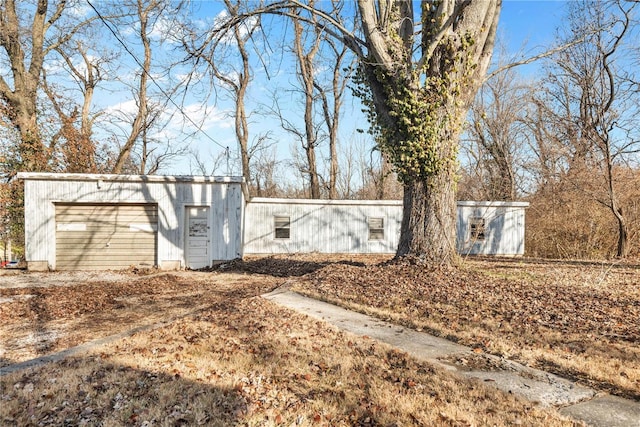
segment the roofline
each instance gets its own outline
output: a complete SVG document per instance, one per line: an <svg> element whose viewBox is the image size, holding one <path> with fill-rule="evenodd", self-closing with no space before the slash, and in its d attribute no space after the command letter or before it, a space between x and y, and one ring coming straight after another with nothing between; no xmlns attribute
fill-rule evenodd
<svg viewBox="0 0 640 427"><path fill-rule="evenodd" d="M272 198L254 197L248 200L249 203L266 203L289 204L324 205L361 205L384 206L403 206L403 200L344 200L312 199L298 199ZM524 208L529 207L529 202L502 201L456 201L457 207L520 207Z"/></svg>
<svg viewBox="0 0 640 427"><path fill-rule="evenodd" d="M205 183L235 183L244 184L244 177L236 176L202 176L180 175L129 175L107 174L84 174L62 173L25 172L21 172L17 174L17 179L28 180L76 181L103 181L126 182L182 182Z"/></svg>
<svg viewBox="0 0 640 427"><path fill-rule="evenodd" d="M250 198L245 180L242 176L204 176L182 175L131 175L109 174L56 173L40 172L21 172L17 174L17 179L28 180L73 181L101 181L124 182L147 182L151 183L170 182L203 183L234 183L241 184L246 201L250 203L308 204L306 205L348 205L403 206L402 200L358 200L302 199L272 198L256 197ZM530 206L529 202L505 201L456 201L458 207L519 207L526 208Z"/></svg>
<svg viewBox="0 0 640 427"><path fill-rule="evenodd" d="M276 198L252 197L247 203L266 203L289 204L323 205L364 205L387 206L402 206L402 200L366 200L322 199L298 199Z"/></svg>
<svg viewBox="0 0 640 427"><path fill-rule="evenodd" d="M529 202L513 201L457 201L457 206L468 207L520 207L525 208L529 207L530 203Z"/></svg>

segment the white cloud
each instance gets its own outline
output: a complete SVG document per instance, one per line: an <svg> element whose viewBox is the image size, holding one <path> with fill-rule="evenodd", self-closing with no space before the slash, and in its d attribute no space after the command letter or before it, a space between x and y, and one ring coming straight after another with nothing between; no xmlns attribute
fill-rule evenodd
<svg viewBox="0 0 640 427"><path fill-rule="evenodd" d="M109 115L113 115L117 116L124 115L128 116L135 115L138 109L138 107L134 99L130 99L132 100L127 100L122 102L111 105L105 108L105 112Z"/></svg>
<svg viewBox="0 0 640 427"><path fill-rule="evenodd" d="M66 8L66 12L67 12L69 16L76 18L84 18L88 17L93 14L93 9L87 4L78 2L74 2L72 6Z"/></svg>
<svg viewBox="0 0 640 427"><path fill-rule="evenodd" d="M253 31L259 22L258 17L251 17L239 24L240 32L240 37L245 38L249 33L249 32ZM222 10L214 19L213 25L215 29L216 28L222 26L228 18L229 14L227 10ZM234 34L232 31L226 31L222 37L221 40L224 44L232 46L236 45L236 42Z"/></svg>
<svg viewBox="0 0 640 427"><path fill-rule="evenodd" d="M210 106L204 107L199 104L191 104L182 108L184 114L176 114L174 117L180 121L184 122L187 128L190 128L194 129L196 127L190 122L192 121L200 125L200 129L207 131L218 129L228 129L234 127L233 119L229 117L228 113L215 107Z"/></svg>

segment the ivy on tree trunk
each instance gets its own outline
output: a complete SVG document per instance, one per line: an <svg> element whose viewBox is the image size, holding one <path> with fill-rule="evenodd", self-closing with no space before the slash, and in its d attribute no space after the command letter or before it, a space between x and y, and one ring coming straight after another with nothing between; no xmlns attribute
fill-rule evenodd
<svg viewBox="0 0 640 427"><path fill-rule="evenodd" d="M410 256L436 264L450 264L456 259L455 240L456 207L455 202L456 162L460 128L475 95L483 81L490 62L502 0L441 0L417 2L410 0L357 0L355 10L345 6L346 2L307 2L299 0L265 2L229 19L214 31L221 36L232 28L260 14L271 14L298 18L303 11L309 14L303 21L320 28L350 49L359 60L359 71L356 75L354 93L362 99L376 141L391 164L405 188L404 211L398 256ZM356 30L347 27L357 20ZM353 17L343 16L353 11ZM418 13L413 10L417 5L420 9Z"/></svg>
<svg viewBox="0 0 640 427"><path fill-rule="evenodd" d="M357 94L361 96L368 110L373 132L382 150L387 154L404 186L404 212L397 256L409 256L434 264L451 264L455 259L456 208L455 199L456 165L460 127L487 70L493 48L501 1L446 1L421 3L420 21L415 21L412 1L382 2L377 3L361 0L358 4L364 33L367 56L361 59ZM420 42L416 41L415 25L420 23L422 28ZM415 55L417 45L421 56Z"/></svg>

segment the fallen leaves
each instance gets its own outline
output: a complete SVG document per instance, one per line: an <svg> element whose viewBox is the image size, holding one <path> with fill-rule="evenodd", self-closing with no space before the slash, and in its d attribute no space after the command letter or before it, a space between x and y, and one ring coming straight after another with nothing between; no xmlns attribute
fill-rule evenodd
<svg viewBox="0 0 640 427"><path fill-rule="evenodd" d="M506 425L520 417L530 425L570 425L552 412L529 411L515 398L459 380L368 338L358 338L254 296L266 286L247 280L216 284L217 273L209 273L208 279L196 285L205 290L199 297L208 307L158 329L142 332L99 348L94 353L0 378L0 422L39 425L246 425L321 426L344 425L373 426L409 425L451 425L438 414L445 414L448 420L475 425ZM190 281L181 278L167 288L181 287L186 294L196 291ZM182 293L173 291L168 294L180 305ZM141 299L145 295L133 292L128 296Z"/></svg>
<svg viewBox="0 0 640 427"><path fill-rule="evenodd" d="M603 389L627 396L640 398L640 270L637 265L609 267L605 276L602 264L527 263L515 260L498 260L468 261L459 269L430 268L399 262L363 266L335 264L307 275L295 285L295 289L312 296L358 309L383 318L401 322L418 330L424 330L469 345L478 353L488 352L518 358L524 362L544 368L549 361L558 361L552 350L558 349L571 354L571 362L557 363L556 373L581 377L592 386L598 387L599 380ZM618 364L634 372L632 380L619 381Z"/></svg>
<svg viewBox="0 0 640 427"><path fill-rule="evenodd" d="M94 338L157 319L173 319L167 326L135 335L98 349L95 354L0 378L0 423L42 425L388 425L566 425L556 414L533 409L511 397L476 384L465 383L366 337L356 338L256 297L295 277L297 287L325 298L366 309L383 317L471 344L476 350L462 360L451 360L469 367L505 369L499 362L487 365L486 353L507 350L522 358L532 354L541 362L553 360L552 353L564 362L546 366L566 373L570 362L573 375L586 375L577 361L603 369L605 362L614 388L628 391L640 387L637 316L639 307L637 274L603 275L587 268L500 261L469 263L461 270L431 270L408 265L377 265L381 258L340 258L333 261L318 255L296 258L272 257L224 266L222 270L139 277L127 281L91 283L51 288L0 289L0 322L4 338L21 325L42 334L56 330L52 349ZM14 351L2 363L17 359Z"/></svg>
<svg viewBox="0 0 640 427"><path fill-rule="evenodd" d="M0 366L22 361L60 350L105 336L132 329L139 325L147 325L182 316L198 308L202 308L220 301L220 295L235 289L239 296L253 296L271 290L275 285L274 279L264 278L258 282L247 282L245 277L231 277L213 273L165 274L141 277L130 273L130 279L110 282L94 280L68 284L60 283L56 273L39 277L38 287L0 287L0 333L5 337L0 344ZM182 336L186 342L201 340L202 336L185 329ZM214 290L210 278L215 275L219 280ZM47 279L56 284L46 288ZM63 277L74 278L69 272ZM77 277L85 276L81 271ZM238 286L237 279L243 285Z"/></svg>

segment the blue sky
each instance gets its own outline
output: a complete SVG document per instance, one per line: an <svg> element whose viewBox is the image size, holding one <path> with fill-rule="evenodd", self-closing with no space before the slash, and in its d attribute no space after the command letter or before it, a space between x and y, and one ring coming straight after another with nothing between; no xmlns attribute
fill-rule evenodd
<svg viewBox="0 0 640 427"><path fill-rule="evenodd" d="M562 18L565 1L532 1L504 0L499 25L499 39L506 42L508 51L514 54L518 52L525 57L534 55L544 51L553 44L555 31ZM186 108L190 115L207 117L203 128L207 135L197 134L185 141L198 153L199 159L211 166L215 157L224 150L219 146L229 146L231 152L237 156L237 145L233 131L233 119L223 114L232 108L232 104L218 98L215 103L211 103L205 115L194 104ZM272 129L277 148L278 157L282 159L290 158L294 142L289 135L280 130L277 119L253 115L254 124L250 130L254 137L260 133ZM356 128L366 128L366 121L360 112L360 107L357 102L347 101L342 122L343 126L341 132L343 146L350 143L355 138L366 138L356 132ZM273 86L276 79L268 81L256 71L256 79L250 89L247 106L255 109L258 102L264 102L271 95L268 89ZM221 10L221 2L212 2L202 1L194 4L201 19L211 22L216 14ZM187 157L163 169L161 173L176 174L200 173ZM539 65L528 65L521 70L527 74L534 74ZM221 168L215 171L216 174L226 174L227 170L223 161ZM292 114L301 114L301 107L293 105ZM130 100L130 94L123 93L122 101ZM286 96L281 90L282 102L287 103ZM239 171L237 166L229 172L237 174ZM127 102L134 108L132 101ZM286 79L293 80L292 76Z"/></svg>
<svg viewBox="0 0 640 427"><path fill-rule="evenodd" d="M522 51L525 56L531 56L545 51L549 46L553 45L556 30L562 23L566 1L533 1L505 0L503 5L499 23L499 36L506 42L510 51L514 53ZM538 65L533 65L528 69L535 69Z"/></svg>
<svg viewBox="0 0 640 427"><path fill-rule="evenodd" d="M531 1L505 0L503 4L499 26L499 38L505 42L509 51L514 54L519 53L525 57L534 55L544 51L553 43L556 29L561 22L564 11L565 1ZM342 142L355 138L363 138L356 133L356 128L366 127L364 117L360 114L358 105L351 107L348 104L343 117ZM229 145L232 151L235 149L235 139L231 133L232 129L221 130L215 135L223 145ZM285 141L289 135L283 134L278 143L278 157L290 157L292 142ZM204 156L212 157L220 150L205 141L198 142ZM256 132L263 131L276 124L276 120L267 120L267 124L257 125L252 129ZM521 67L524 74L534 74L539 65L534 64ZM270 85L268 83L264 83L262 87ZM182 167L186 166L183 162Z"/></svg>

